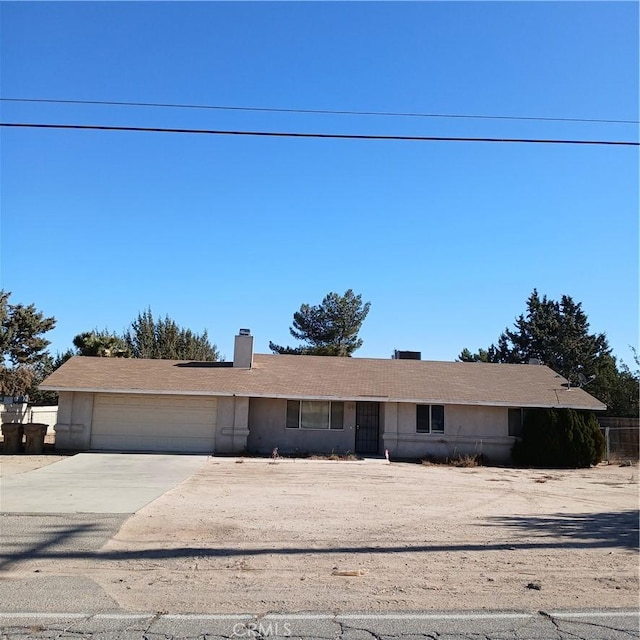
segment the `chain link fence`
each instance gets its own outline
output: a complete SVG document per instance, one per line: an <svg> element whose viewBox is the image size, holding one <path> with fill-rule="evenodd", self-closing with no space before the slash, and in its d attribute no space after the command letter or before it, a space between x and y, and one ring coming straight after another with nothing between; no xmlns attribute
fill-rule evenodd
<svg viewBox="0 0 640 640"><path fill-rule="evenodd" d="M605 460L609 462L626 461L624 460L636 461L640 460L640 421L636 418L598 418L601 430L605 438Z"/></svg>

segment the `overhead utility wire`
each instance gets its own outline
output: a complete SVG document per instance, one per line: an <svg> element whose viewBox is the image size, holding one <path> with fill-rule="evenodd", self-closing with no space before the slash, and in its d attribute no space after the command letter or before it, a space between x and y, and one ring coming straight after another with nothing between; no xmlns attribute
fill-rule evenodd
<svg viewBox="0 0 640 640"><path fill-rule="evenodd" d="M63 104L72 104L166 108L198 109L263 112L315 114L402 117L460 119L483 119L535 121L596 123L623 124L640 124L638 120L597 119L517 116L449 114L406 112L357 111L343 110L299 109L289 108L247 107L234 106L204 105L142 102L54 99L20 98L0 98L0 101Z"/></svg>
<svg viewBox="0 0 640 640"><path fill-rule="evenodd" d="M58 129L93 130L139 132L149 132L214 135L226 135L249 136L303 138L347 139L358 140L432 141L527 143L552 144L599 145L640 146L640 142L624 141L579 140L541 139L493 138L469 137L413 136L353 134L336 134L285 132L245 131L192 129L95 125L60 124L18 123L6 123L0 122L0 127L29 128Z"/></svg>

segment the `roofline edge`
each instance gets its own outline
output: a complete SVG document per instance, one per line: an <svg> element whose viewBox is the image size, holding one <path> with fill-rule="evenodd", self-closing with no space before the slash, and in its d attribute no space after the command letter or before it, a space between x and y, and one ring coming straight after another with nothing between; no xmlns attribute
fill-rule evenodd
<svg viewBox="0 0 640 640"><path fill-rule="evenodd" d="M264 398L295 400L317 400L355 402L375 402L421 404L441 404L450 405L525 408L568 408L592 411L605 411L607 406L601 403L599 407L582 405L561 403L551 404L528 404L504 402L462 401L445 402L441 399L431 398L396 398L385 396L325 396L278 394L248 394L216 391L212 392L199 390L185 391L177 391L137 389L69 388L64 388L47 385L37 387L44 391L67 392L102 393L141 395L194 396L235 397Z"/></svg>

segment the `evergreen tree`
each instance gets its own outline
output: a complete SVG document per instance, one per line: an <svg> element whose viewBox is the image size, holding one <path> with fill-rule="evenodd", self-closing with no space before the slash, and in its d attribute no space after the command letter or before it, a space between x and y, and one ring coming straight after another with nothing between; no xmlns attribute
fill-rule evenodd
<svg viewBox="0 0 640 640"><path fill-rule="evenodd" d="M36 367L36 377L34 383L28 393L29 401L30 405L46 406L58 404L58 393L53 391L42 391L36 387L40 383L76 353L70 349L61 354L57 353L55 358L51 357L50 353L46 353L44 358Z"/></svg>
<svg viewBox="0 0 640 640"><path fill-rule="evenodd" d="M55 317L46 317L32 305L14 304L9 303L10 292L2 290L0 294L0 393L7 396L20 397L27 395L42 378L42 372L46 367L48 355L45 351L50 342L42 336L55 327Z"/></svg>
<svg viewBox="0 0 640 640"><path fill-rule="evenodd" d="M299 311L295 312L293 318L293 326L289 328L291 335L296 339L304 342L303 346L295 347L281 346L270 342L269 347L274 353L283 354L337 356L351 356L364 342L357 336L370 308L370 302L362 303L362 295L356 295L350 288L343 296L333 292L327 294L320 305L302 304Z"/></svg>
<svg viewBox="0 0 640 640"><path fill-rule="evenodd" d="M604 437L593 414L569 409L530 409L525 412L522 438L513 446L513 457L516 464L539 467L588 467L599 463L603 458L605 446Z"/></svg>
<svg viewBox="0 0 640 640"><path fill-rule="evenodd" d="M580 372L587 377L597 374L599 360L612 354L604 333L594 334L589 333L589 323L580 303L575 303L571 297L563 295L560 302L553 301L544 296L541 299L535 289L527 301L527 313L519 316L516 320L514 331L507 328L500 336L493 357L496 362L527 362L531 359L538 359L577 386Z"/></svg>
<svg viewBox="0 0 640 640"><path fill-rule="evenodd" d="M466 362L527 363L534 358L566 378L573 385L580 386L589 381L586 390L607 405L609 415L638 416L638 375L623 365L619 369L604 333L591 333L587 316L580 303L576 303L570 296L563 295L559 302L541 297L535 288L527 301L527 310L517 318L513 329L506 328L499 337L497 343L474 353L465 348L457 358Z"/></svg>
<svg viewBox="0 0 640 640"><path fill-rule="evenodd" d="M75 336L73 343L77 350L75 355L88 356L111 357L130 357L130 352L124 339L114 334L109 333L107 330L101 331L93 330L95 331L81 333Z"/></svg>
<svg viewBox="0 0 640 640"><path fill-rule="evenodd" d="M458 355L458 360L462 362L490 362L488 350L480 349L475 353L471 353L468 348L464 348L462 352Z"/></svg>
<svg viewBox="0 0 640 640"><path fill-rule="evenodd" d="M150 308L138 315L124 335L123 340L132 357L140 358L184 360L211 361L216 361L220 359L220 355L215 345L210 344L206 330L201 334L195 333L188 329L184 329L166 315L164 319L155 320Z"/></svg>

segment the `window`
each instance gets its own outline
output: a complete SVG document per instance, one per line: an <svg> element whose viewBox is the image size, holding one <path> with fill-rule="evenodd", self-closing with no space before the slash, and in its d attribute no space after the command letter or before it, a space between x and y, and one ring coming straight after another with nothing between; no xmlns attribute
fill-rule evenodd
<svg viewBox="0 0 640 640"><path fill-rule="evenodd" d="M300 402L296 401L287 401L287 413L286 428L299 428L300 414Z"/></svg>
<svg viewBox="0 0 640 640"><path fill-rule="evenodd" d="M344 403L340 402L331 402L331 416L330 429L343 429L344 411Z"/></svg>
<svg viewBox="0 0 640 640"><path fill-rule="evenodd" d="M416 405L416 429L418 433L444 433L444 405Z"/></svg>
<svg viewBox="0 0 640 640"><path fill-rule="evenodd" d="M316 401L308 401L287 401L287 408L286 427L315 430L322 429L343 429L344 413L344 402Z"/></svg>
<svg viewBox="0 0 640 640"><path fill-rule="evenodd" d="M508 432L509 436L521 437L523 430L523 410L520 408L508 408Z"/></svg>

